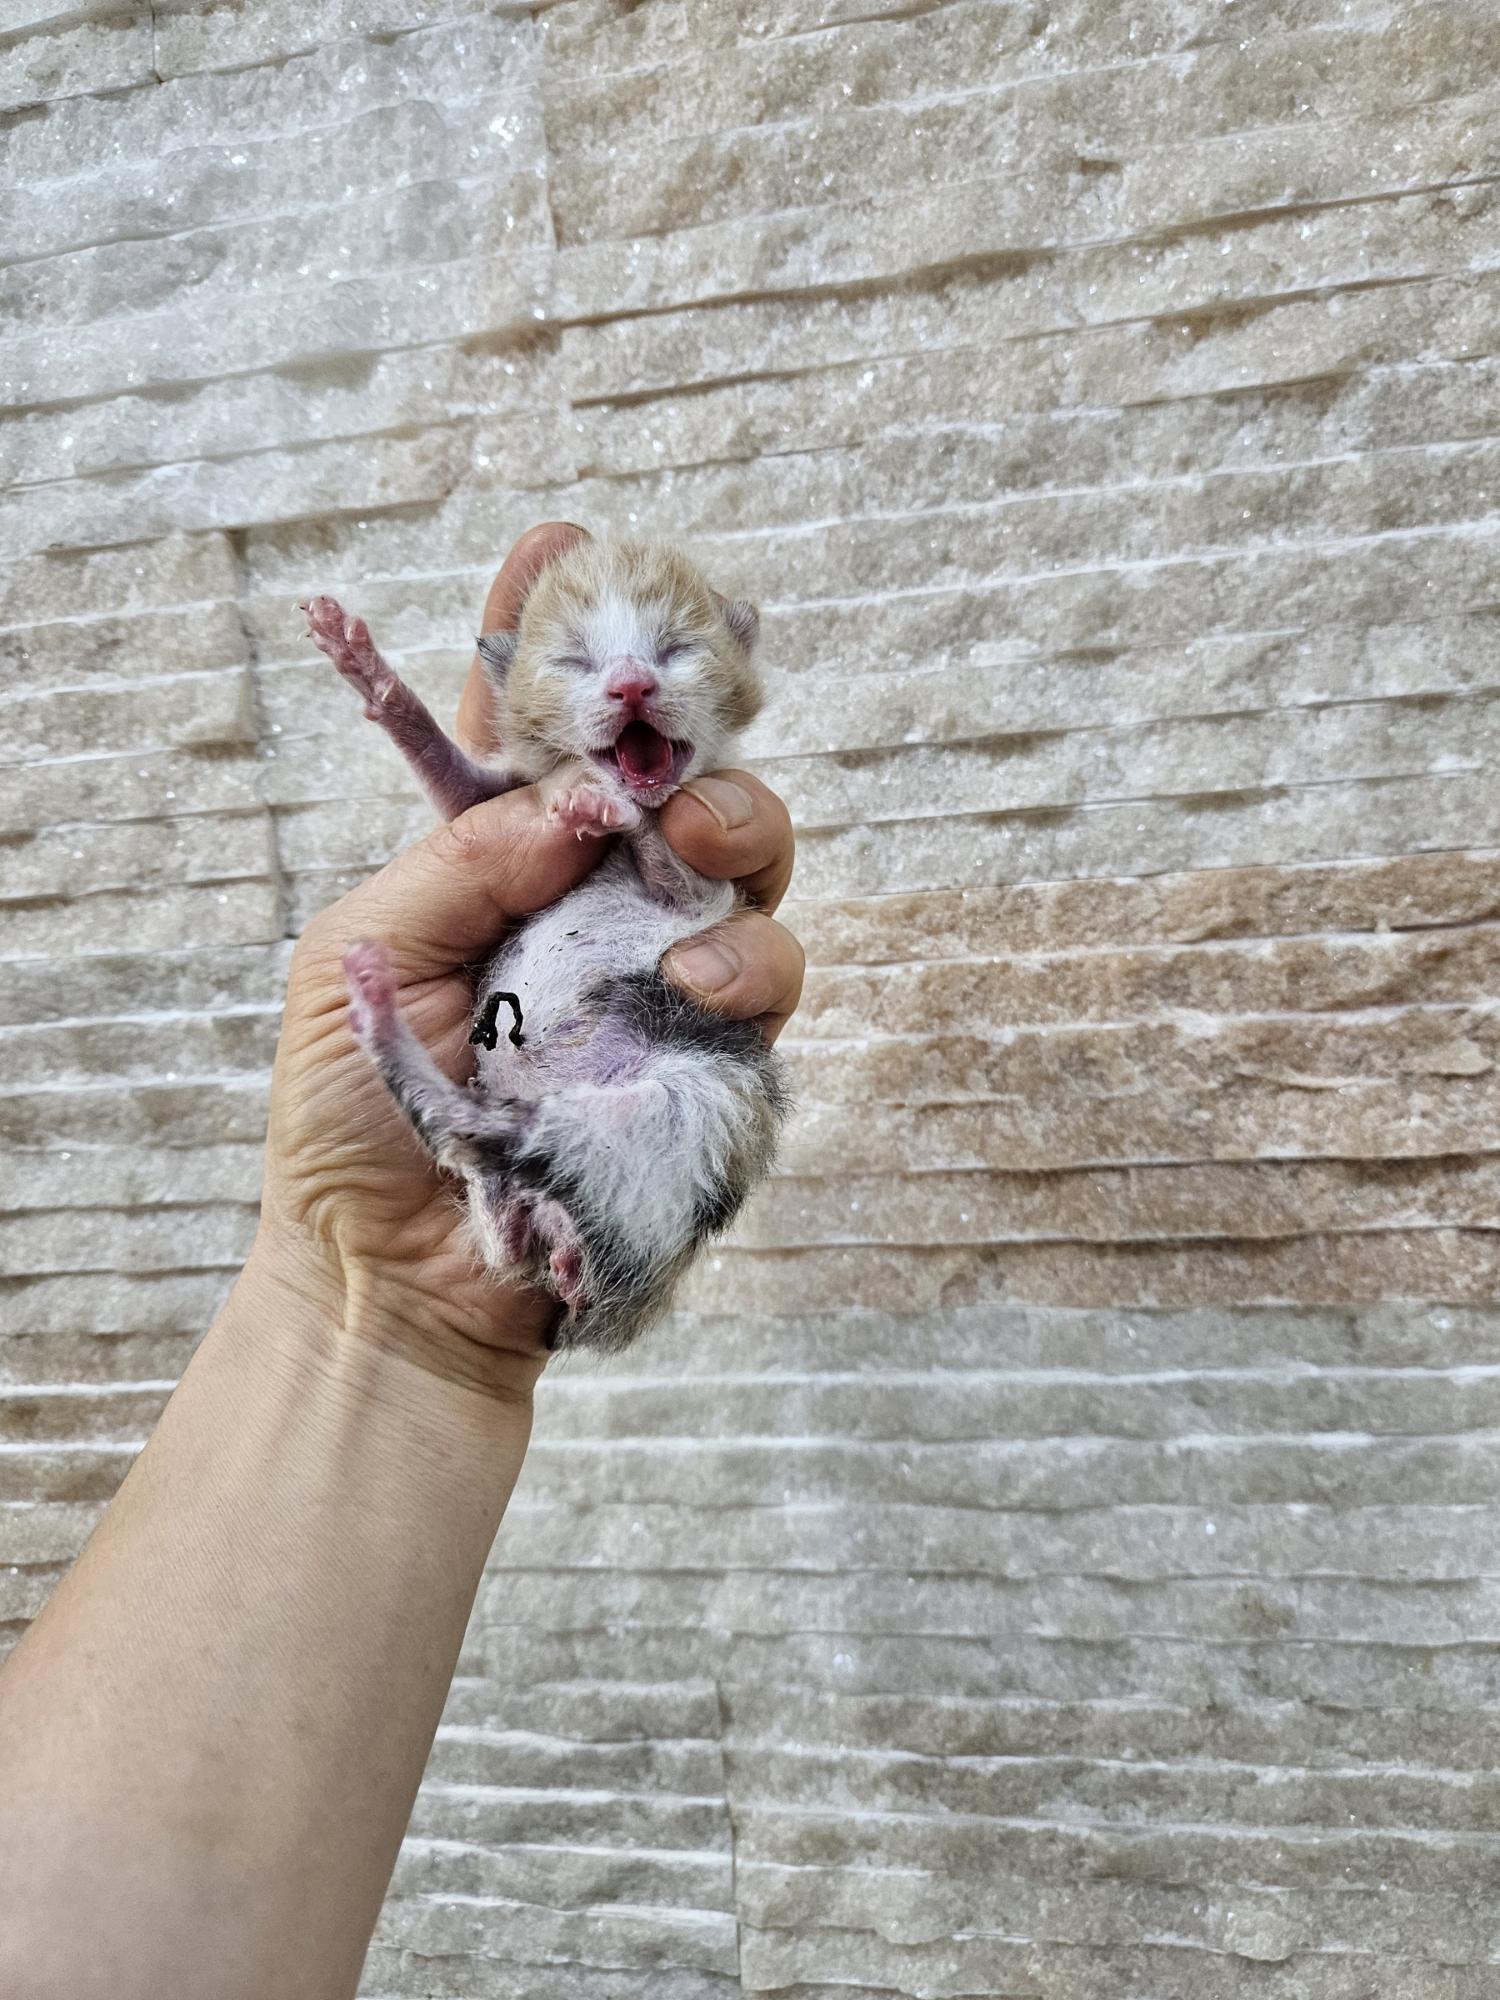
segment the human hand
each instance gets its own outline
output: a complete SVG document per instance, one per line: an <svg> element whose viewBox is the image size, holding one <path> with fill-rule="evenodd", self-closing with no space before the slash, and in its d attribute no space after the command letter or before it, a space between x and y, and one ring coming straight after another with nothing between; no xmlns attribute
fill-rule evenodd
<svg viewBox="0 0 1500 2000"><path fill-rule="evenodd" d="M435 831L307 925L294 956L273 1087L258 1258L331 1295L353 1329L411 1352L426 1365L481 1386L528 1389L542 1361L555 1303L535 1288L501 1282L483 1270L469 1245L454 1187L433 1166L350 1034L343 954L356 941L384 943L396 975L400 1011L439 1065L457 1080L471 1071L472 967L490 957L510 925L557 899L586 875L604 850L546 822L534 787L484 802ZM774 1037L796 1004L803 974L800 947L770 916L790 878L793 841L786 807L755 778L737 770L699 779L663 807L659 823L670 845L703 874L737 881L749 905L705 939L673 951L664 970L701 1004L737 1017L759 1019ZM527 590L542 566L585 532L562 523L530 530L513 548L488 595L481 631L514 629ZM459 708L459 735L476 751L496 749L483 676L476 658Z"/></svg>

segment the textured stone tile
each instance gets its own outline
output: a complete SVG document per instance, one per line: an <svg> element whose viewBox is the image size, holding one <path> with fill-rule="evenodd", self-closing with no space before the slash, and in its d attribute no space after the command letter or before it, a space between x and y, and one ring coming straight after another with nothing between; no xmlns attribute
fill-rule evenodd
<svg viewBox="0 0 1500 2000"><path fill-rule="evenodd" d="M349 40L322 45L283 64L236 69L226 74L179 77L152 91L116 97L79 97L57 106L44 119L15 122L4 134L0 150L11 185L79 176L79 166L100 157L115 161L155 160L165 137L173 155L203 143L233 147L259 139L287 143L329 126L331 107L342 97L356 100L338 108L354 115L411 101L457 105L492 95L500 76L520 87L530 70L529 37L512 23L482 16L458 25L397 38L389 42Z"/></svg>
<svg viewBox="0 0 1500 2000"><path fill-rule="evenodd" d="M282 897L273 879L226 881L223 886L168 887L150 891L97 892L67 900L46 898L27 903L4 905L4 949L7 955L27 956L93 952L127 936L138 951L224 946L277 941L284 935Z"/></svg>
<svg viewBox="0 0 1500 2000"><path fill-rule="evenodd" d="M600 318L625 307L656 310L758 294L829 292L861 286L910 284L910 274L973 267L986 256L999 276L1023 257L1112 240L1137 242L1139 253L1191 231L1225 235L1304 216L1330 201L1381 202L1440 189L1463 218L1482 215L1490 197L1490 176L1474 167L1476 136L1494 121L1492 107L1484 97L1465 97L1370 120L1322 120L1316 128L1282 125L1207 141L1123 149L1125 158L1111 158L1085 136L1030 159L1027 172L969 177L936 193L926 192L931 173L902 193L848 183L841 199L814 202L794 182L790 201L758 216L750 242L739 219L706 219L667 233L565 242L559 262L559 305L566 318Z"/></svg>
<svg viewBox="0 0 1500 2000"><path fill-rule="evenodd" d="M278 257L303 239L299 227L311 189L346 190L348 204L387 190L417 188L427 176L412 163L421 158L433 179L462 177L488 165L491 177L516 173L519 139L535 130L525 97L489 81L484 117L471 97L358 106L331 124L325 116L292 144L257 126L240 136L218 135L172 149L167 177L149 149L139 158L111 153L107 170L79 180L64 171L42 183L56 196L46 207L0 191L0 220L19 253L37 260L79 258L85 275L98 265L105 278L124 262L142 268L143 250L129 247L132 235L150 238L161 272L192 267L192 244L175 239L178 229L211 230L252 217L281 217ZM522 240L536 241L534 196L518 185L509 215ZM144 295L172 297L145 263ZM329 203L319 219L332 224L343 204ZM176 93L154 92L153 103Z"/></svg>
<svg viewBox="0 0 1500 2000"><path fill-rule="evenodd" d="M956 9L937 19L866 27L854 62L844 36L758 53L695 74L692 63L617 81L615 123L593 137L585 98L581 145L560 161L555 199L561 240L666 233L725 217L964 181L971 161L1020 167L1040 155L1074 152L1094 161L1131 153L1159 138L1166 103L1176 138L1202 140L1295 117L1387 113L1418 95L1432 99L1469 90L1498 47L1489 25L1474 19L1398 24L1382 36L1307 34L1260 47L1221 40L1197 50L1186 82L1175 67L1147 60L1010 85L991 68L994 33L985 10ZM610 147L641 148L642 170L627 179L610 175ZM718 92L748 103L745 119L715 115ZM571 114L577 93L569 90L551 119Z"/></svg>
<svg viewBox="0 0 1500 2000"><path fill-rule="evenodd" d="M272 828L266 813L250 812L238 815L209 815L130 822L108 828L84 825L42 828L18 836L7 848L1 897L7 905L47 899L83 898L105 892L136 892L190 884L267 879L273 874Z"/></svg>
<svg viewBox="0 0 1500 2000"><path fill-rule="evenodd" d="M149 7L125 5L91 20L69 21L16 40L8 38L0 51L0 112L26 108L56 99L120 90L156 80L152 60L152 25ZM11 25L7 17L2 25L7 32Z"/></svg>
<svg viewBox="0 0 1500 2000"><path fill-rule="evenodd" d="M233 597L239 584L234 552L221 534L195 536L177 536L100 551L47 552L0 565L0 626L52 626L61 621L85 621L79 656L97 618L113 619L156 608L194 606L193 616L203 622L216 615L206 601ZM227 643L227 629L205 622L198 638L205 648ZM68 646L66 634L50 636L44 631L25 635L27 645ZM161 646L192 646L194 635L164 627ZM212 653L206 658L181 657L179 668L217 663ZM115 627L106 625L102 636L107 647L118 643Z"/></svg>
<svg viewBox="0 0 1500 2000"><path fill-rule="evenodd" d="M463 1895L535 1905L558 1902L576 1907L615 1904L727 1910L731 1908L731 1861L728 1852L722 1854L601 1848L592 1850L501 1848L414 1839L407 1842L392 1881L392 1895Z"/></svg>
<svg viewBox="0 0 1500 2000"><path fill-rule="evenodd" d="M178 457L183 429L188 428L201 459L398 431L415 423L430 428L468 418L504 419L504 449L517 479L531 466L552 465L560 477L571 462L574 439L565 422L548 351L497 345L488 350L482 343L373 354L339 354L327 360L173 390L122 395L80 406L32 411L14 418L7 429L17 478L43 480L169 465Z"/></svg>
<svg viewBox="0 0 1500 2000"><path fill-rule="evenodd" d="M812 964L863 965L1130 944L1191 944L1210 939L1257 939L1322 932L1381 933L1492 921L1500 911L1500 856L1480 853L1446 853L1328 866L1212 870L1141 880L1098 880L949 890L836 901L788 900L780 914L797 933Z"/></svg>
<svg viewBox="0 0 1500 2000"><path fill-rule="evenodd" d="M39 534L54 545L96 545L127 535L238 526L249 520L300 518L309 508L397 507L441 498L473 463L475 446L468 426L437 426L417 437L387 437L321 444L225 462L198 461L182 467L106 475L49 486L41 503L24 495L11 508L0 507L0 545L9 540L22 551Z"/></svg>
<svg viewBox="0 0 1500 2000"><path fill-rule="evenodd" d="M257 1218L253 1205L217 1208L198 1202L190 1207L124 1211L99 1208L82 1217L73 1209L0 1217L0 1271L18 1275L70 1271L163 1271L200 1267L218 1270L237 1266L248 1254Z"/></svg>
<svg viewBox="0 0 1500 2000"><path fill-rule="evenodd" d="M264 805L264 757L253 746L230 741L203 743L182 751L148 747L130 751L101 747L88 754L9 768L0 801L0 836L21 835L36 827L84 822L132 821L160 814L248 812Z"/></svg>
<svg viewBox="0 0 1500 2000"><path fill-rule="evenodd" d="M351 278L332 288L311 281L264 294L227 319L220 301L199 303L190 296L155 314L140 314L127 344L109 323L80 329L38 330L0 341L0 396L6 405L24 407L69 395L93 397L201 381L221 374L329 360L349 351L370 353L437 340L519 331L531 325L545 274L544 255L524 252L501 263L472 258L427 270L416 267L376 277Z"/></svg>
<svg viewBox="0 0 1500 2000"><path fill-rule="evenodd" d="M49 694L36 691L0 703L0 763L10 765L83 753L106 741L119 752L166 747L188 750L220 745L253 745L257 740L249 676L242 668L159 679L148 687L123 689L93 688Z"/></svg>
<svg viewBox="0 0 1500 2000"><path fill-rule="evenodd" d="M322 0L298 8L293 15L270 14L241 0L159 0L155 7L156 43L155 67L162 78L272 62L354 36L394 36L488 12L508 12L504 6L465 5L465 0L379 0L379 5L351 4L351 0Z"/></svg>
<svg viewBox="0 0 1500 2000"><path fill-rule="evenodd" d="M1500 1227L1500 1162L1446 1158L1435 1162L1261 1163L1212 1167L1146 1167L1039 1176L1000 1173L840 1176L816 1180L780 1178L758 1194L729 1240L739 1249L810 1247L820 1243L953 1245L1047 1239L1145 1242L1161 1238L1267 1238L1327 1230L1423 1227L1453 1220L1475 1228Z"/></svg>
<svg viewBox="0 0 1500 2000"><path fill-rule="evenodd" d="M254 217L269 191L251 182L244 187L246 218L240 212L182 235L120 240L0 270L0 327L7 335L48 325L66 329L95 318L128 329L132 318L169 306L190 289L196 300L240 307L251 288L284 288L311 274L308 239L303 228L289 228L285 214ZM514 237L515 247L536 242L542 223L536 209L541 195L527 157L517 171L515 138L499 144L489 127L524 124L524 108L510 95L467 108L473 132L485 138L464 148L462 179L428 178L341 202L336 233L319 246L318 265L325 282L338 282L379 270L446 264L470 254L477 237ZM188 197L202 197L202 182L187 180Z"/></svg>

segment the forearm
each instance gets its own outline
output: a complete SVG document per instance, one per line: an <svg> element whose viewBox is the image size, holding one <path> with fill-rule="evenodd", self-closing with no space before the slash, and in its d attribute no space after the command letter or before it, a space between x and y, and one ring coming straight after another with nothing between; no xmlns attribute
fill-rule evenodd
<svg viewBox="0 0 1500 2000"><path fill-rule="evenodd" d="M456 1661L481 1569L525 1451L535 1365L515 1358L511 1394L462 1383L417 1361L398 1339L380 1339L378 1295L361 1301L362 1332L340 1329L341 1300L312 1285L295 1288L261 1251L202 1344L153 1437L88 1546L0 1677L0 1991L22 2000L157 2000L162 1993L192 1993L196 2000L329 2000L352 1993Z"/></svg>

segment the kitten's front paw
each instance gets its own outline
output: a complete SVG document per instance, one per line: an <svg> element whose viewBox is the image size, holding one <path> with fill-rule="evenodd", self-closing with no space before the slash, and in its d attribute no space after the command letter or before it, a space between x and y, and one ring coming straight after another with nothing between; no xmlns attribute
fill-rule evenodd
<svg viewBox="0 0 1500 2000"><path fill-rule="evenodd" d="M640 823L640 811L631 802L618 799L597 786L580 784L557 791L549 797L546 809L549 822L578 834L599 837L631 829Z"/></svg>
<svg viewBox="0 0 1500 2000"><path fill-rule="evenodd" d="M366 621L346 613L336 599L316 596L300 605L307 617L309 638L330 658L339 672L363 697L367 718L379 720L384 709L405 692L402 682L374 647Z"/></svg>

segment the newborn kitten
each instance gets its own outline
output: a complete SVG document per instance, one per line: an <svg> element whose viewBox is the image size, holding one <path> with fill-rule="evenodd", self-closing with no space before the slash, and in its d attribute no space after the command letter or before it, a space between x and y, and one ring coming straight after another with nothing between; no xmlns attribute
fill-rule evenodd
<svg viewBox="0 0 1500 2000"><path fill-rule="evenodd" d="M565 1306L552 1345L618 1350L660 1314L704 1238L727 1226L770 1165L786 1099L781 1070L755 1023L729 1020L702 1009L664 979L657 964L669 947L727 918L737 901L732 886L705 878L674 855L658 828L656 811L686 779L720 764L761 701L750 654L759 622L752 605L720 599L681 554L661 545L583 543L548 564L529 591L518 631L480 639L504 752L491 762L466 756L373 648L367 626L327 597L305 603L310 633L411 763L440 815L451 819L485 798L536 781L550 820L583 836L620 836L588 880L510 934L477 983L475 1076L466 1088L444 1076L396 1011L391 968L380 946L358 945L345 956L353 1031L436 1162L465 1179L474 1238L487 1265L539 1279Z"/></svg>

